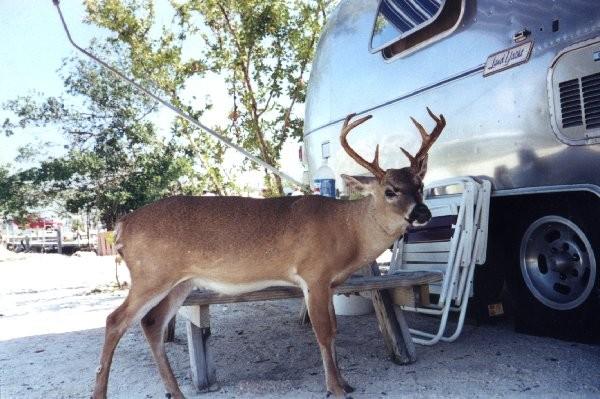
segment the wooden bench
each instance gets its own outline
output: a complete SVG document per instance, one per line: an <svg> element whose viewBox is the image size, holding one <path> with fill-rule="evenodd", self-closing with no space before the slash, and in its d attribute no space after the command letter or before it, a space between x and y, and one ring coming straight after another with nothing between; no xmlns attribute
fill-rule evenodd
<svg viewBox="0 0 600 399"><path fill-rule="evenodd" d="M352 277L334 291L338 294L348 294L360 292L370 292L379 326L392 361L399 364L407 364L416 361L416 354L409 330L401 311L395 310L391 295L387 290L394 289L406 292L408 298L414 292L419 292L422 286L441 281L441 273L423 271L407 272L397 275L381 275L376 264L370 267L363 268L364 277ZM216 382L216 370L214 360L210 350L210 305L295 298L303 298L301 289L293 287L273 287L262 290L236 295L224 295L205 290L194 290L187 298L179 311L179 315L185 318L192 379L194 385L200 391L208 391Z"/></svg>

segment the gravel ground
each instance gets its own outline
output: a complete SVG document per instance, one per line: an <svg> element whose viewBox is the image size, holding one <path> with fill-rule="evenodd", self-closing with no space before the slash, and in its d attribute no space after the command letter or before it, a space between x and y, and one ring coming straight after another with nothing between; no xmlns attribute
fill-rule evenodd
<svg viewBox="0 0 600 399"><path fill-rule="evenodd" d="M486 326L467 325L458 342L430 347L417 346L418 360L414 365L398 366L388 360L374 315L338 317L339 330L337 345L341 368L348 381L357 388L353 398L524 397L562 398L600 397L600 347L516 334L508 321ZM104 319L122 300L127 291L109 290L114 277L113 259L92 256L66 257L58 255L10 254L0 251L0 398L89 398L102 343ZM176 329L176 343L166 344L172 367L187 397L207 398L324 398L324 379L319 351L310 327L297 325L299 300L212 306L212 346L215 355L220 391L198 395L191 386L184 323L179 319ZM109 386L109 398L164 398L164 391L150 352L140 328L136 326L126 333L116 350ZM417 320L410 318L409 323L431 324L431 320ZM127 280L126 271L121 271L121 279Z"/></svg>

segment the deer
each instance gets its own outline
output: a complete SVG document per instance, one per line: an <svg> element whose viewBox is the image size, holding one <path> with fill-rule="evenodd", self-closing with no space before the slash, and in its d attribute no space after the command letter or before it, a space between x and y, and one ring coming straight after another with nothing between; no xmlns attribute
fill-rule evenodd
<svg viewBox="0 0 600 399"><path fill-rule="evenodd" d="M379 165L379 144L373 162L368 162L350 147L346 138L350 131L370 119L371 114L352 121L356 114L349 114L344 120L340 135L341 144L346 153L374 176L341 176L347 185L365 196L355 200L343 200L315 195L259 199L240 197L208 197L174 196L147 205L122 217L116 225L116 247L130 271L131 285L126 300L106 318L105 339L96 376L93 399L106 398L110 367L115 349L120 339L131 324L140 321L169 398L184 398L167 358L163 338L168 324L193 288L199 287L227 294L244 293L272 286L295 286L302 289L309 316L322 357L327 395L342 399L354 390L342 376L336 360L335 341L337 326L332 300L333 289L362 267L371 263L412 225L426 224L432 215L423 201L423 182L427 169L428 151L447 124L443 115L437 116L426 108L436 124L431 133L411 117L422 138L421 146L415 156L401 148L411 164L407 167L383 170Z"/></svg>

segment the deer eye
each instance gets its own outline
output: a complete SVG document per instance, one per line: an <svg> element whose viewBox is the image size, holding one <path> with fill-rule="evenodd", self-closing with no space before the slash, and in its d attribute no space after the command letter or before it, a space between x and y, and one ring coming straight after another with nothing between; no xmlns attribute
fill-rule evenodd
<svg viewBox="0 0 600 399"><path fill-rule="evenodd" d="M391 198L397 196L397 195L394 191L390 189L386 189L385 192L385 196L389 198Z"/></svg>

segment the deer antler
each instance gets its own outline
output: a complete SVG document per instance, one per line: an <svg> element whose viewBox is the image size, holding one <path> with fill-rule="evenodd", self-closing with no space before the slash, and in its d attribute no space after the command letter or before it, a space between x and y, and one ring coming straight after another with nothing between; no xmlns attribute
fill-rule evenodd
<svg viewBox="0 0 600 399"><path fill-rule="evenodd" d="M437 139L446 125L445 117L441 114L438 118L427 106L427 110L429 114L436 123L436 125L430 134L427 133L424 127L413 118L411 116L410 118L421 134L422 142L420 149L414 157L403 148L401 146L401 149L411 162L411 166L418 166L425 158L430 148Z"/></svg>
<svg viewBox="0 0 600 399"><path fill-rule="evenodd" d="M348 143L346 138L348 133L354 128L372 117L372 115L368 115L352 122L349 125L349 121L357 114L353 113L347 116L342 127L340 137L341 144L342 146L351 158L371 172L380 181L384 178L385 172L379 165L378 161L379 155L379 145L376 146L374 161L369 162L364 159L353 150Z"/></svg>

